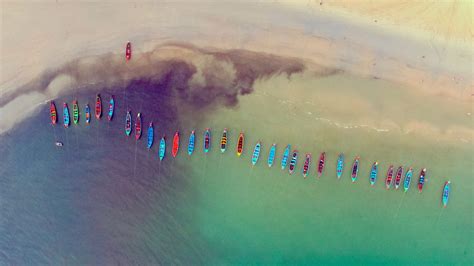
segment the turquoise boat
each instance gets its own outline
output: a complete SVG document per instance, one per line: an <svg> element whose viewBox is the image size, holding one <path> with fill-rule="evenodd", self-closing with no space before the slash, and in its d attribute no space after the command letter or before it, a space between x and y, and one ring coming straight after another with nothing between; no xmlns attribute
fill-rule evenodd
<svg viewBox="0 0 474 266"><path fill-rule="evenodd" d="M281 169L284 170L286 168L287 164L290 151L291 147L290 143L289 145L288 143L287 147L286 147L282 157L281 164Z"/></svg>
<svg viewBox="0 0 474 266"><path fill-rule="evenodd" d="M376 160L373 165L371 169L370 176L370 182L371 186L374 186L375 183L377 178L378 168L378 163Z"/></svg>
<svg viewBox="0 0 474 266"><path fill-rule="evenodd" d="M114 113L115 103L114 98L112 95L109 101L109 104L108 119L110 121L112 120Z"/></svg>
<svg viewBox="0 0 474 266"><path fill-rule="evenodd" d="M195 141L195 131L193 130L190 135L189 139L188 148L188 154L191 155L192 155L193 151L194 151Z"/></svg>
<svg viewBox="0 0 474 266"><path fill-rule="evenodd" d="M404 182L403 187L404 185L404 191L407 192L410 186L411 181L413 174L413 169L410 167L407 171L405 175Z"/></svg>
<svg viewBox="0 0 474 266"><path fill-rule="evenodd" d="M336 172L337 174L337 178L340 179L342 175L343 171L344 163L344 154L342 153L340 154L339 154L337 162Z"/></svg>
<svg viewBox="0 0 474 266"><path fill-rule="evenodd" d="M68 107L67 103L64 103L63 106L63 123L65 128L68 128L70 124L70 116Z"/></svg>
<svg viewBox="0 0 474 266"><path fill-rule="evenodd" d="M166 147L165 136L163 136L160 141L159 150L159 158L161 162L165 156Z"/></svg>
<svg viewBox="0 0 474 266"><path fill-rule="evenodd" d="M271 147L269 153L268 161L267 162L269 167L273 167L271 166L273 165L276 151L276 144L274 143Z"/></svg>
<svg viewBox="0 0 474 266"><path fill-rule="evenodd" d="M204 134L204 153L208 153L210 149L211 139L211 135L210 130L211 129L207 128Z"/></svg>
<svg viewBox="0 0 474 266"><path fill-rule="evenodd" d="M149 125L147 133L148 133L148 141L147 146L149 150L152 146L154 141L154 133L153 122L150 122Z"/></svg>
<svg viewBox="0 0 474 266"><path fill-rule="evenodd" d="M261 144L259 141L255 146L252 157L252 165L255 165L258 161L260 153L261 145Z"/></svg>
<svg viewBox="0 0 474 266"><path fill-rule="evenodd" d="M446 181L444 185L442 196L442 201L443 207L446 207L448 203L450 190L450 181Z"/></svg>

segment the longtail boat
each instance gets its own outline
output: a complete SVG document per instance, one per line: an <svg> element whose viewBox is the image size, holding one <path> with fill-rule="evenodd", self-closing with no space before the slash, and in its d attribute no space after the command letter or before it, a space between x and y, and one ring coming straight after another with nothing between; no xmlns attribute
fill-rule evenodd
<svg viewBox="0 0 474 266"><path fill-rule="evenodd" d="M226 127L223 131L220 143L220 148L222 153L224 153L226 151L227 141L227 130Z"/></svg>
<svg viewBox="0 0 474 266"><path fill-rule="evenodd" d="M127 111L125 125L125 132L127 136L130 136L132 129L132 122L131 111Z"/></svg>
<svg viewBox="0 0 474 266"><path fill-rule="evenodd" d="M426 178L426 170L427 172L426 168L423 168L420 173L418 183L418 189L420 193L422 192L424 184L425 184Z"/></svg>
<svg viewBox="0 0 474 266"><path fill-rule="evenodd" d="M193 151L194 151L195 143L195 132L193 129L192 131L189 138L188 147L188 155L192 155Z"/></svg>
<svg viewBox="0 0 474 266"><path fill-rule="evenodd" d="M79 122L79 106L77 100L74 100L73 103L73 120L74 124L78 124Z"/></svg>
<svg viewBox="0 0 474 266"><path fill-rule="evenodd" d="M252 157L251 161L253 166L254 165L258 162L258 161L260 153L261 148L261 144L259 140L255 146Z"/></svg>
<svg viewBox="0 0 474 266"><path fill-rule="evenodd" d="M292 174L293 174L294 171L296 167L298 155L298 151L296 150L294 150L292 155L292 159L290 160L289 169L289 173Z"/></svg>
<svg viewBox="0 0 474 266"><path fill-rule="evenodd" d="M114 98L112 95L109 101L108 119L110 121L112 120L114 113L115 103Z"/></svg>
<svg viewBox="0 0 474 266"><path fill-rule="evenodd" d="M391 189L390 188L392 184L394 169L393 165L390 165L388 170L387 173L385 181L385 185L387 189Z"/></svg>
<svg viewBox="0 0 474 266"><path fill-rule="evenodd" d="M311 154L307 153L305 157L305 161L303 166L302 173L303 177L306 178L308 174L310 169L311 159Z"/></svg>
<svg viewBox="0 0 474 266"><path fill-rule="evenodd" d="M272 166L274 162L276 150L276 145L277 144L273 143L270 149L268 158L267 163L269 167L273 167Z"/></svg>
<svg viewBox="0 0 474 266"><path fill-rule="evenodd" d="M154 131L153 122L150 122L148 128L148 132L147 130L148 136L147 147L149 150L152 146L154 141Z"/></svg>
<svg viewBox="0 0 474 266"><path fill-rule="evenodd" d="M395 181L394 186L395 184L395 189L399 189L399 188L401 181L403 173L403 167L401 166L397 169L396 174Z"/></svg>
<svg viewBox="0 0 474 266"><path fill-rule="evenodd" d="M291 146L292 145L288 144L285 149L282 157L281 164L281 169L284 170L286 168L288 160L291 147Z"/></svg>
<svg viewBox="0 0 474 266"><path fill-rule="evenodd" d="M163 136L160 141L159 150L159 158L161 162L165 156L166 149L166 145L165 136Z"/></svg>
<svg viewBox="0 0 474 266"><path fill-rule="evenodd" d="M344 166L344 154L342 153L340 154L339 154L337 162L336 169L337 178L340 179L342 175Z"/></svg>
<svg viewBox="0 0 474 266"><path fill-rule="evenodd" d="M374 186L377 178L378 168L378 163L376 160L372 166L369 179L370 181L371 186Z"/></svg>
<svg viewBox="0 0 474 266"><path fill-rule="evenodd" d="M237 145L237 149L235 150L237 150L236 155L240 157L243 151L244 143L244 135L245 134L241 133L240 132Z"/></svg>
<svg viewBox="0 0 474 266"><path fill-rule="evenodd" d="M407 171L405 175L404 182L404 191L407 192L410 186L413 173L413 169L410 167Z"/></svg>
<svg viewBox="0 0 474 266"><path fill-rule="evenodd" d="M325 161L325 152L322 152L319 159L318 168L318 177L321 177L322 175L323 169L324 171Z"/></svg>
<svg viewBox="0 0 474 266"><path fill-rule="evenodd" d="M125 56L125 57L128 62L131 58L132 54L132 49L130 41L129 43L128 41L126 45Z"/></svg>
<svg viewBox="0 0 474 266"><path fill-rule="evenodd" d="M91 118L91 113L89 104L87 104L85 105L85 109L86 123L89 124L90 124Z"/></svg>
<svg viewBox="0 0 474 266"><path fill-rule="evenodd" d="M450 190L450 181L446 181L443 188L442 199L443 208L444 207L446 207L448 203Z"/></svg>
<svg viewBox="0 0 474 266"><path fill-rule="evenodd" d="M175 157L177 156L179 149L179 131L176 131L173 138L172 152L172 156Z"/></svg>
<svg viewBox="0 0 474 266"><path fill-rule="evenodd" d="M63 123L65 128L68 128L70 124L70 116L68 107L67 103L63 103Z"/></svg>
<svg viewBox="0 0 474 266"><path fill-rule="evenodd" d="M102 115L102 104L100 94L97 94L96 96L95 111L95 115L97 119L100 119Z"/></svg>
<svg viewBox="0 0 474 266"><path fill-rule="evenodd" d="M352 166L351 176L352 182L355 182L357 179L357 177L359 169L359 163L360 157L358 156L357 155Z"/></svg>
<svg viewBox="0 0 474 266"><path fill-rule="evenodd" d="M204 137L204 153L208 153L210 149L211 141L211 135L210 128L208 128L205 130Z"/></svg>
<svg viewBox="0 0 474 266"><path fill-rule="evenodd" d="M135 139L138 140L139 140L142 134L142 126L141 113L138 113L137 116L135 123Z"/></svg>
<svg viewBox="0 0 474 266"><path fill-rule="evenodd" d="M54 101L51 101L50 104L50 114L51 122L53 125L57 124L57 111Z"/></svg>

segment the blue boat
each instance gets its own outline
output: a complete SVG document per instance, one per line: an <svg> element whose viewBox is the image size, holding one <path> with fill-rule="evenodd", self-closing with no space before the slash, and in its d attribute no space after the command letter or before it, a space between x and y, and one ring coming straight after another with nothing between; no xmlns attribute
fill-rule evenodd
<svg viewBox="0 0 474 266"><path fill-rule="evenodd" d="M407 192L410 186L411 181L413 174L413 169L410 167L407 171L405 175L404 182L404 191Z"/></svg>
<svg viewBox="0 0 474 266"><path fill-rule="evenodd" d="M193 130L190 135L189 139L188 148L188 154L191 155L192 155L193 151L194 151L195 141L195 131Z"/></svg>
<svg viewBox="0 0 474 266"><path fill-rule="evenodd" d="M90 107L89 104L86 104L85 106L86 122L88 124L90 123L91 119Z"/></svg>
<svg viewBox="0 0 474 266"><path fill-rule="evenodd" d="M161 162L165 156L166 147L165 136L163 136L160 141L159 152L159 158Z"/></svg>
<svg viewBox="0 0 474 266"><path fill-rule="evenodd" d="M342 175L343 171L344 163L344 154L342 153L340 154L339 154L337 162L336 172L337 174L337 178L340 179Z"/></svg>
<svg viewBox="0 0 474 266"><path fill-rule="evenodd" d="M276 151L276 145L275 143L271 146L270 150L268 160L267 162L269 167L273 167L271 166L273 165Z"/></svg>
<svg viewBox="0 0 474 266"><path fill-rule="evenodd" d="M285 169L287 164L290 151L291 147L290 143L289 145L288 143L287 147L286 147L282 157L281 164L281 169L283 170Z"/></svg>
<svg viewBox="0 0 474 266"><path fill-rule="evenodd" d="M150 122L149 125L147 133L148 131L148 142L147 146L149 150L152 146L154 141L154 131L153 122Z"/></svg>
<svg viewBox="0 0 474 266"><path fill-rule="evenodd" d="M258 161L260 153L261 145L261 144L259 141L255 146L252 157L252 165L255 165Z"/></svg>
<svg viewBox="0 0 474 266"><path fill-rule="evenodd" d="M113 118L115 105L114 98L115 97L111 96L109 103L108 120L111 121L112 119Z"/></svg>
<svg viewBox="0 0 474 266"><path fill-rule="evenodd" d="M446 181L444 185L442 196L442 201L443 207L446 207L448 203L450 190L450 181Z"/></svg>
<svg viewBox="0 0 474 266"><path fill-rule="evenodd" d="M375 183L377 178L378 168L378 163L376 160L373 165L371 169L370 176L370 182L371 186L374 186Z"/></svg>
<svg viewBox="0 0 474 266"><path fill-rule="evenodd" d="M64 103L63 106L63 123L65 128L68 128L70 124L70 116L68 107L67 103Z"/></svg>
<svg viewBox="0 0 474 266"><path fill-rule="evenodd" d="M210 149L211 141L211 135L210 130L211 129L207 128L204 134L204 153L208 153Z"/></svg>

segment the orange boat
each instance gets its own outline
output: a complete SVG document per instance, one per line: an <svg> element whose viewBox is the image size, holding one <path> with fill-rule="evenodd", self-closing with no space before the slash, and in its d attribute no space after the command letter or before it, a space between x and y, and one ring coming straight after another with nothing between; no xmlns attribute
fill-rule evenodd
<svg viewBox="0 0 474 266"><path fill-rule="evenodd" d="M51 101L50 104L50 116L52 124L55 125L57 122L57 112L56 107L54 101Z"/></svg>
<svg viewBox="0 0 474 266"><path fill-rule="evenodd" d="M96 97L95 111L95 115L97 119L100 119L102 115L102 104L100 94L97 94Z"/></svg>
<svg viewBox="0 0 474 266"><path fill-rule="evenodd" d="M129 42L127 42L126 47L126 59L128 62L131 58L132 52L131 47L131 43Z"/></svg>
<svg viewBox="0 0 474 266"><path fill-rule="evenodd" d="M179 147L179 131L176 131L173 139L172 154L173 157L176 157L178 153Z"/></svg>
<svg viewBox="0 0 474 266"><path fill-rule="evenodd" d="M238 139L237 150L237 156L239 156L240 157L243 151L244 139L244 134L242 133L241 132Z"/></svg>

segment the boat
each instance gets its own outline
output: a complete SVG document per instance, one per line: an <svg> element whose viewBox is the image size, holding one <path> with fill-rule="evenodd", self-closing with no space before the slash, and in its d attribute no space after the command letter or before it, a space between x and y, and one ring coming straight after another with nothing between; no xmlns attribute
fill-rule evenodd
<svg viewBox="0 0 474 266"><path fill-rule="evenodd" d="M309 172L310 168L311 158L311 154L308 153L307 155L306 153L305 160L302 171L303 177L306 178Z"/></svg>
<svg viewBox="0 0 474 266"><path fill-rule="evenodd" d="M239 156L240 157L243 151L244 143L244 134L241 132L239 135L237 146L237 156Z"/></svg>
<svg viewBox="0 0 474 266"><path fill-rule="evenodd" d="M162 161L165 155L166 149L166 145L165 136L163 136L160 141L159 150L159 157L160 161Z"/></svg>
<svg viewBox="0 0 474 266"><path fill-rule="evenodd" d="M179 149L179 131L176 131L173 138L172 152L172 156L175 157L177 156Z"/></svg>
<svg viewBox="0 0 474 266"><path fill-rule="evenodd" d="M148 138L147 147L149 150L152 146L154 141L154 131L153 122L150 122L149 125L147 133L148 133Z"/></svg>
<svg viewBox="0 0 474 266"><path fill-rule="evenodd" d="M401 166L397 169L396 173L395 182L395 189L399 189L399 188L401 181L403 173L403 167Z"/></svg>
<svg viewBox="0 0 474 266"><path fill-rule="evenodd" d="M129 111L131 110L127 111L125 125L125 132L127 136L130 136L132 129L132 122L131 111Z"/></svg>
<svg viewBox="0 0 474 266"><path fill-rule="evenodd" d="M68 107L67 103L63 103L63 123L65 128L68 128L70 124L70 116Z"/></svg>
<svg viewBox="0 0 474 266"><path fill-rule="evenodd" d="M321 177L322 175L323 169L324 171L325 159L325 152L322 152L319 159L318 169L317 173L318 171L318 177Z"/></svg>
<svg viewBox="0 0 474 266"><path fill-rule="evenodd" d="M407 192L410 186L411 180L413 173L413 169L410 167L407 171L405 175L404 182L404 191Z"/></svg>
<svg viewBox="0 0 474 266"><path fill-rule="evenodd" d="M50 115L51 121L53 125L57 124L57 111L54 101L51 101L50 104Z"/></svg>
<svg viewBox="0 0 474 266"><path fill-rule="evenodd" d="M108 119L110 122L112 119L114 114L114 110L115 104L114 98L112 95L109 101L109 104Z"/></svg>
<svg viewBox="0 0 474 266"><path fill-rule="evenodd" d="M289 169L289 173L292 174L293 174L294 171L296 167L298 155L298 151L296 150L294 150L292 155L292 159L290 160Z"/></svg>
<svg viewBox="0 0 474 266"><path fill-rule="evenodd" d="M74 124L78 124L79 122L79 108L77 100L74 100L73 103L73 120Z"/></svg>
<svg viewBox="0 0 474 266"><path fill-rule="evenodd" d="M126 47L126 51L125 56L127 61L129 61L131 58L132 52L131 43L129 42L127 42Z"/></svg>
<svg viewBox="0 0 474 266"><path fill-rule="evenodd" d="M385 181L385 185L387 189L391 189L390 188L392 184L394 169L393 170L393 165L390 165L389 170L388 168L387 175Z"/></svg>
<svg viewBox="0 0 474 266"><path fill-rule="evenodd" d="M211 135L210 128L207 128L204 134L204 153L208 153L210 149L211 141Z"/></svg>
<svg viewBox="0 0 474 266"><path fill-rule="evenodd" d="M443 188L442 199L443 208L444 207L446 207L448 203L450 190L450 181L446 181Z"/></svg>
<svg viewBox="0 0 474 266"><path fill-rule="evenodd" d="M273 143L270 149L268 158L267 163L269 167L273 167L271 166L273 165L276 151L276 145L277 144Z"/></svg>
<svg viewBox="0 0 474 266"><path fill-rule="evenodd" d="M353 164L352 168L351 175L352 182L355 182L357 179L357 177L359 169L359 162L360 158L361 157L357 156L356 157Z"/></svg>
<svg viewBox="0 0 474 266"><path fill-rule="evenodd" d="M57 141L55 143L56 146L61 147L64 145L63 142Z"/></svg>
<svg viewBox="0 0 474 266"><path fill-rule="evenodd" d="M344 163L344 154L342 153L340 154L339 154L337 162L336 169L337 178L340 179L342 175L343 171Z"/></svg>
<svg viewBox="0 0 474 266"><path fill-rule="evenodd" d="M86 104L85 107L86 123L89 124L91 119L91 115L90 108L89 104Z"/></svg>
<svg viewBox="0 0 474 266"><path fill-rule="evenodd" d="M288 144L285 149L282 157L281 164L281 168L283 171L286 167L288 160L291 147L291 146L292 145Z"/></svg>
<svg viewBox="0 0 474 266"><path fill-rule="evenodd" d="M420 172L418 184L418 189L421 194L424 185L426 181L426 168L423 168Z"/></svg>
<svg viewBox="0 0 474 266"><path fill-rule="evenodd" d="M193 129L192 131L189 138L188 149L188 154L191 155L192 155L193 151L194 151L195 141L195 132Z"/></svg>
<svg viewBox="0 0 474 266"><path fill-rule="evenodd" d="M100 119L102 115L102 104L100 94L97 94L96 97L95 111L95 115L97 119Z"/></svg>
<svg viewBox="0 0 474 266"><path fill-rule="evenodd" d="M222 135L220 145L221 151L222 153L226 151L227 141L227 129L225 128Z"/></svg>
<svg viewBox="0 0 474 266"><path fill-rule="evenodd" d="M261 144L259 140L255 146L252 157L251 161L253 166L254 165L258 162L258 161L260 153L261 148Z"/></svg>
<svg viewBox="0 0 474 266"><path fill-rule="evenodd" d="M370 180L370 184L373 186L374 186L377 178L378 168L378 163L376 160L372 166L369 179Z"/></svg>
<svg viewBox="0 0 474 266"><path fill-rule="evenodd" d="M139 140L142 134L142 126L141 113L138 113L137 116L135 123L135 139L138 140Z"/></svg>

